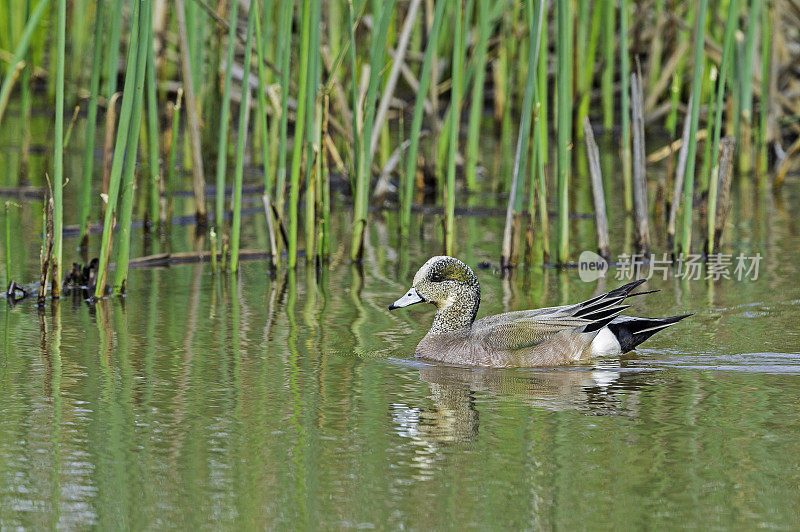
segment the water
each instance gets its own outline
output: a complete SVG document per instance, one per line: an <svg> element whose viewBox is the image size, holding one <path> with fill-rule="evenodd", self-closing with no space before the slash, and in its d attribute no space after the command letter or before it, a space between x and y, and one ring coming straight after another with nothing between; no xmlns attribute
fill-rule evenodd
<svg viewBox="0 0 800 532"><path fill-rule="evenodd" d="M790 180L778 197L743 183L737 188L726 253L763 254L758 280L649 280L647 287L661 292L632 300L631 315L664 316L694 311L698 314L653 337L635 353L576 367L502 370L453 368L422 363L413 358L414 347L431 322L432 310L421 305L389 313L386 306L406 291L417 267L442 248L437 214L415 215L413 239L401 246L392 212L376 213L369 229L363 273L347 262L347 207L339 203L334 224L338 232L331 266L319 272L303 267L271 279L262 260L244 262L239 277L213 276L207 264L131 270L126 298L104 300L94 306L68 298L39 312L32 300L0 308L0 528L312 528L693 528L800 528L800 284L800 229L790 207L800 199L798 180ZM576 270L519 270L509 282L490 269L477 271L484 292L480 315L578 301L623 283L621 279L582 283ZM36 276L41 219L38 201L24 201L10 211L13 279L32 281ZM503 215L458 219L458 255L473 267L483 260L497 262ZM134 230L133 256L157 251L203 249L190 227L175 226L168 235L145 244ZM263 215L244 220L244 247L266 248ZM592 247L592 220L575 218L573 256ZM618 212L612 216L614 254L623 253L624 224ZM191 214L191 206L178 201L177 214ZM67 223L75 223L75 207L66 208ZM66 238L64 248L73 254L77 241ZM465 202L487 206L486 196ZM75 197L76 188L67 191L68 207ZM489 198L490 206L502 205L503 198Z"/></svg>

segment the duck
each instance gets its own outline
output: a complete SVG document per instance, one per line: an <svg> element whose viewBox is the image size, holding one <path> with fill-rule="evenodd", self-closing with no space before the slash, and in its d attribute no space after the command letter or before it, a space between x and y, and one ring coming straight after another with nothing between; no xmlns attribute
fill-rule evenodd
<svg viewBox="0 0 800 532"><path fill-rule="evenodd" d="M632 292L646 280L640 279L577 304L510 312L492 315L476 320L481 298L480 284L476 275L464 262L449 256L433 256L415 274L411 288L389 307L390 311L420 303L433 304L437 309L430 329L418 344L415 354L417 358L451 365L502 368L509 367L545 367L587 362L596 357L619 355L629 352L656 333L691 315L687 314L661 318L649 318L619 315L631 305L622 304L626 298L658 291Z"/></svg>

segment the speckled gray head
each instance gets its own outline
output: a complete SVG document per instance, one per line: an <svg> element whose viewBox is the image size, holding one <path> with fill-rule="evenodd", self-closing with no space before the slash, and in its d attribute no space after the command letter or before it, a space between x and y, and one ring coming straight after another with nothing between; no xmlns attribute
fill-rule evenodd
<svg viewBox="0 0 800 532"><path fill-rule="evenodd" d="M428 260L415 275L411 289L402 297L388 307L391 310L423 302L434 304L439 310L434 326L442 319L447 318L448 328L469 325L474 321L480 300L480 288L478 280L471 268L459 260L448 256L435 256Z"/></svg>

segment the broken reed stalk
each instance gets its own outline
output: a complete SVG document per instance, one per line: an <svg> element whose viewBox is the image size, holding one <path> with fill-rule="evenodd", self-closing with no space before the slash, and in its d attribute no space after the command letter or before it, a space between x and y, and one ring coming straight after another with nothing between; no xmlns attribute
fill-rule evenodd
<svg viewBox="0 0 800 532"><path fill-rule="evenodd" d="M454 222L456 154L458 150L458 136L460 121L461 95L463 62L463 31L464 21L462 0L456 0L454 38L452 61L451 108L451 119L448 124L449 142L449 147L447 163L447 177L444 189L445 216L444 225L444 255L452 255L454 248Z"/></svg>
<svg viewBox="0 0 800 532"><path fill-rule="evenodd" d="M148 192L149 202L144 227L146 231L157 223L159 217L160 195L159 189L160 173L160 159L157 97L156 92L156 77L154 43L154 38L149 38L147 49L146 82L147 112L147 132L149 164Z"/></svg>
<svg viewBox="0 0 800 532"><path fill-rule="evenodd" d="M569 197L570 155L572 112L572 23L570 2L557 2L557 40L556 47L558 59L557 78L557 120L558 124L557 135L557 171L559 240L557 252L557 262L562 265L567 262L569 253Z"/></svg>
<svg viewBox="0 0 800 532"><path fill-rule="evenodd" d="M395 0L387 0L382 8L379 26L373 27L369 58L369 80L364 105L364 117L360 140L357 145L353 224L350 258L354 261L360 261L363 251L363 237L367 221L368 192L371 172L371 160L368 142L371 137L374 123L376 97L382 69L385 52L386 38L392 13L394 9ZM354 106L354 115L358 115L358 108ZM355 79L350 82L355 86Z"/></svg>
<svg viewBox="0 0 800 532"><path fill-rule="evenodd" d="M9 100L14 83L19 73L20 63L24 66L24 59L27 54L30 44L32 35L37 26L42 15L51 0L40 0L35 9L28 18L19 41L15 49L11 60L6 71L0 91L0 123L2 123L2 119Z"/></svg>
<svg viewBox="0 0 800 532"><path fill-rule="evenodd" d="M716 203L714 232L712 242L709 242L708 248L716 254L719 250L722 234L731 205L730 194L733 170L733 155L736 142L733 137L728 136L723 139L720 144L719 185L718 183L719 195Z"/></svg>
<svg viewBox="0 0 800 532"><path fill-rule="evenodd" d="M279 130L279 140L276 169L274 198L276 202L279 219L283 217L285 197L285 186L287 170L286 164L287 152L288 122L288 98L290 86L290 71L292 28L292 15L294 4L294 0L284 0L280 6L278 30L278 38L280 49L278 67L280 71L280 112L279 119L276 123Z"/></svg>
<svg viewBox="0 0 800 532"><path fill-rule="evenodd" d="M595 226L596 230L598 254L602 256L605 260L610 260L610 249L607 217L600 161L599 150L595 140L592 128L588 117L584 117L583 128L587 151L587 156L590 173L595 213Z"/></svg>
<svg viewBox="0 0 800 532"><path fill-rule="evenodd" d="M604 21L603 36L603 55L605 63L601 80L601 92L603 115L603 125L605 131L609 131L613 128L614 122L614 67L616 63L614 51L616 34L615 31L615 0L603 0Z"/></svg>
<svg viewBox="0 0 800 532"><path fill-rule="evenodd" d="M230 107L231 97L232 71L236 38L236 29L238 17L238 1L233 1L230 6L230 19L226 52L226 60L219 123L219 133L217 147L216 176L215 210L214 221L211 228L219 235L223 235L224 217L225 181L227 167L228 139ZM219 252L220 248L216 247L211 251L215 254ZM247 88L243 88L242 102L244 100L244 93Z"/></svg>
<svg viewBox="0 0 800 532"><path fill-rule="evenodd" d="M150 45L152 30L151 2L144 2L139 11L139 32L135 41L137 45L135 79L134 94L131 112L130 128L126 141L125 157L121 189L118 244L118 248L113 288L114 295L122 295L125 291L130 251L130 235L134 197L134 179L136 167L136 158L140 132L147 71L147 50Z"/></svg>
<svg viewBox="0 0 800 532"><path fill-rule="evenodd" d="M189 132L191 152L193 184L193 191L195 203L196 219L199 227L205 227L207 223L207 212L205 204L205 184L203 168L200 127L197 115L198 111L197 101L195 96L194 87L193 69L190 57L190 46L186 20L184 0L174 0L178 26L181 70L183 85L185 91L187 123Z"/></svg>
<svg viewBox="0 0 800 532"><path fill-rule="evenodd" d="M51 264L52 276L52 294L54 298L60 298L62 273L63 221L63 197L64 175L63 166L64 144L64 90L66 34L66 0L58 0L57 39L56 97L55 108L54 161L53 212L53 256Z"/></svg>
<svg viewBox="0 0 800 532"><path fill-rule="evenodd" d="M650 236L648 220L648 210L646 176L645 136L642 81L640 73L633 73L631 77L631 106L633 141L632 147L633 151L633 195L636 245L640 254L647 254L650 247Z"/></svg>
<svg viewBox="0 0 800 532"><path fill-rule="evenodd" d="M103 47L104 17L105 0L96 0L96 16L94 34L94 44L90 85L90 95L88 103L83 168L81 183L80 206L80 247L85 250L88 246L90 213L91 213L92 194L91 194L97 119L99 85L102 64L101 60Z"/></svg>
<svg viewBox="0 0 800 532"><path fill-rule="evenodd" d="M630 77L630 58L628 45L629 23L629 0L620 0L620 44L619 48L620 58L620 77L621 81L620 96L621 115L622 121L621 150L623 182L623 203L626 211L630 212L633 206L632 167L631 138Z"/></svg>
<svg viewBox="0 0 800 532"><path fill-rule="evenodd" d="M417 159L424 109L424 103L431 81L431 69L446 6L446 2L437 2L433 16L433 22L429 33L422 65L419 77L419 85L415 101L411 127L409 135L410 143L407 154L404 177L400 192L400 231L402 235L407 235L409 229L415 179L417 168Z"/></svg>
<svg viewBox="0 0 800 532"><path fill-rule="evenodd" d="M706 19L708 0L699 0L695 39L694 62L692 86L692 106L690 112L690 126L689 139L695 138L697 130L701 97L700 90L702 85L704 68L703 57ZM695 154L697 146L695 142L688 142L689 148L684 183L683 201L684 205L681 244L679 251L684 254L691 253L692 223L692 211L695 171Z"/></svg>
<svg viewBox="0 0 800 532"><path fill-rule="evenodd" d="M709 184L708 199L709 203L708 208L707 248L706 252L710 254L714 248L714 232L716 225L716 210L718 189L719 161L719 149L722 118L724 111L724 96L733 49L734 37L738 24L738 0L730 0L723 39L723 49L717 82L717 87L714 110L714 126L712 140L711 154L713 162Z"/></svg>
<svg viewBox="0 0 800 532"><path fill-rule="evenodd" d="M119 123L116 134L116 141L114 145L114 156L112 160L101 243L101 249L98 266L98 274L94 297L99 299L104 295L111 249L115 214L122 176L123 165L129 133L136 82L137 58L137 40L139 32L139 2L135 2L131 19L130 38L126 60L125 77Z"/></svg>
<svg viewBox="0 0 800 532"><path fill-rule="evenodd" d="M287 249L287 264L290 269L295 268L297 261L298 217L298 209L301 165L304 148L307 106L307 95L309 82L310 46L310 39L312 6L304 1L301 13L300 58L300 64L296 114L291 163L288 222L289 226Z"/></svg>
<svg viewBox="0 0 800 532"><path fill-rule="evenodd" d="M52 195L47 191L42 216L43 217L44 237L40 253L40 283L38 297L38 304L39 308L43 308L45 304L47 294L47 290L52 269L50 265L52 257L54 236L53 217L53 212L54 208Z"/></svg>
<svg viewBox="0 0 800 532"><path fill-rule="evenodd" d="M483 107L484 89L488 44L491 28L489 11L489 1L479 1L477 14L478 18L478 39L474 53L473 60L477 66L477 69L472 87L468 125L468 131L466 151L465 182L468 190L477 190L476 174L479 157L479 138Z"/></svg>
<svg viewBox="0 0 800 532"><path fill-rule="evenodd" d="M329 108L330 108L329 92L326 90L323 94L323 101L321 111L321 122L319 134L319 146L317 155L318 161L318 171L319 181L321 188L320 195L321 211L321 224L318 243L319 255L322 261L328 261L330 256L331 240L330 236L331 232L331 224L330 213L331 205L330 182L330 175L327 163L326 152L327 154L325 140L329 138L328 129Z"/></svg>
<svg viewBox="0 0 800 532"><path fill-rule="evenodd" d="M240 105L235 165L235 170L233 192L233 215L231 232L230 265L232 273L238 273L241 224L242 191L244 164L244 153L247 140L250 104L250 91L249 80L251 69L251 62L255 21L257 10L256 5L251 3L248 21L244 60L244 70L242 80L242 93ZM235 26L234 20L231 26ZM216 249L211 251L216 253Z"/></svg>
<svg viewBox="0 0 800 532"><path fill-rule="evenodd" d="M173 202L174 178L179 144L178 140L180 129L180 113L182 105L183 93L183 88L179 87L177 91L176 102L173 107L172 112L172 123L170 139L170 149L168 157L166 182L164 187L165 191L166 207L162 212L162 224L171 223L172 216Z"/></svg>
<svg viewBox="0 0 800 532"><path fill-rule="evenodd" d="M514 217L519 213L518 200L522 196L520 184L520 176L526 174L526 166L529 150L530 134L536 83L537 62L539 57L540 33L542 29L542 21L544 14L544 0L537 0L535 9L533 0L527 3L527 17L529 29L529 39L527 72L520 127L518 135L511 187L506 214L501 257L501 268L508 269L515 266L513 223Z"/></svg>

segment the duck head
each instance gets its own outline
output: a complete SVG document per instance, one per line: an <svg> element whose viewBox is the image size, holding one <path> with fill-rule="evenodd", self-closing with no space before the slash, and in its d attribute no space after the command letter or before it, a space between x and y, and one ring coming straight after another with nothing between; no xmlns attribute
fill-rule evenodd
<svg viewBox="0 0 800 532"><path fill-rule="evenodd" d="M471 326L476 316L480 301L480 288L478 280L471 268L459 260L448 256L435 256L428 260L415 275L412 286L406 294L389 306L389 310L405 307L422 302L431 303L437 307L437 312L429 334L440 334Z"/></svg>

